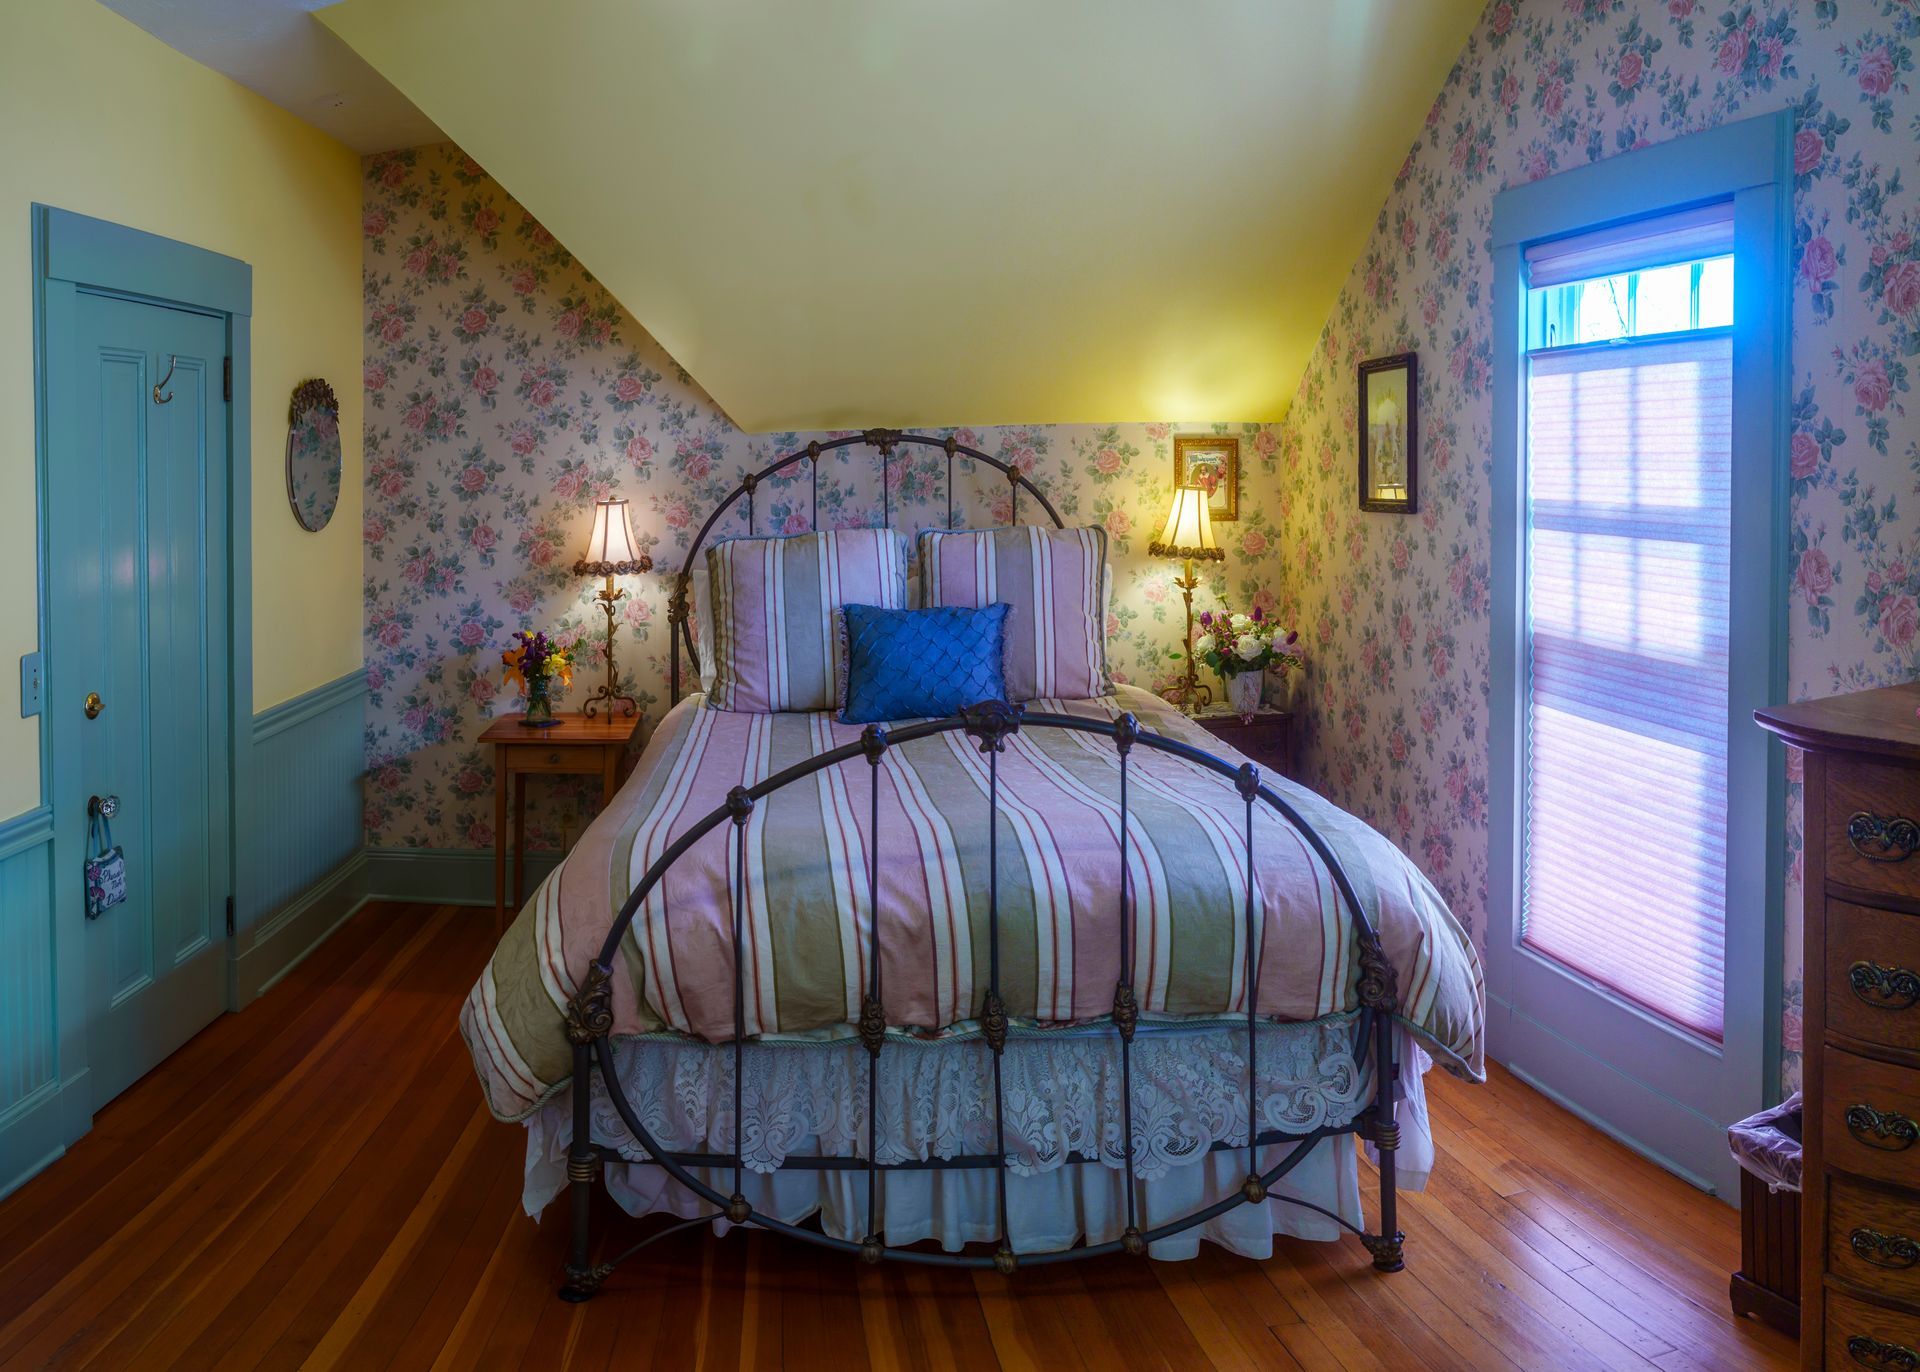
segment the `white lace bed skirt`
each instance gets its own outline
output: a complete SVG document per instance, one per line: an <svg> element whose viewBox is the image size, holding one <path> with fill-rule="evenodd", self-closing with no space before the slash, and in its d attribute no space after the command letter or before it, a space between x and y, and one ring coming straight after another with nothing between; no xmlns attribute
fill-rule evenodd
<svg viewBox="0 0 1920 1372"><path fill-rule="evenodd" d="M1121 1068L1116 1034L1103 1026L1014 1034L1003 1058L1012 1242L1021 1252L1116 1240L1126 1225ZM790 1155L865 1155L868 1055L856 1038L752 1044L744 1053L745 1193L757 1209L793 1223L817 1214L826 1233L857 1241L867 1230L865 1175L775 1168ZM1132 1053L1137 1222L1147 1230L1233 1194L1246 1176L1245 1148L1212 1152L1214 1142L1246 1139L1245 1027L1209 1021L1142 1031ZM989 1153L994 1148L991 1055L977 1036L925 1041L896 1035L881 1054L879 1137L883 1163ZM731 1153L733 1140L733 1048L666 1037L637 1037L616 1043L618 1071L628 1101L656 1140L676 1152ZM1372 1098L1371 1062L1354 1056L1349 1016L1304 1024L1263 1024L1258 1037L1260 1128L1302 1132L1349 1124ZM1190 1258L1203 1237L1250 1257L1269 1256L1273 1234L1328 1240L1342 1232L1332 1220L1279 1198L1309 1201L1356 1225L1361 1222L1357 1159L1351 1136L1324 1139L1279 1183L1265 1206L1237 1206L1203 1225L1152 1245L1155 1258ZM936 1240L949 1250L998 1237L997 1194L992 1170L914 1170L881 1176L882 1233L890 1245ZM592 1104L594 1138L632 1161L606 1166L608 1190L628 1212L694 1218L712 1207L645 1158L595 1077ZM563 1191L572 1120L570 1093L562 1092L529 1118L523 1204L535 1216ZM1431 1060L1401 1034L1400 1185L1423 1188L1434 1155L1421 1078ZM694 1171L722 1195L734 1188L730 1167ZM1263 1171L1293 1145L1261 1149Z"/></svg>

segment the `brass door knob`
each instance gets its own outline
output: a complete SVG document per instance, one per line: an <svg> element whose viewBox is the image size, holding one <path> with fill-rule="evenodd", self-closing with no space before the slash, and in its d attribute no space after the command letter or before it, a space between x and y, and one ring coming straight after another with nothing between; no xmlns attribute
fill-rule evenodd
<svg viewBox="0 0 1920 1372"><path fill-rule="evenodd" d="M97 718L103 709L105 704L98 692L89 692L82 703L86 717L90 720Z"/></svg>

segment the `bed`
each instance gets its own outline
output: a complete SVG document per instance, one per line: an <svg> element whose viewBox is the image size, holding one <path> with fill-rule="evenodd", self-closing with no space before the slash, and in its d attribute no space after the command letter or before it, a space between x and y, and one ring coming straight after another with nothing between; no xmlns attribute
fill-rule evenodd
<svg viewBox="0 0 1920 1372"><path fill-rule="evenodd" d="M595 1255L588 1202L601 1183L628 1212L772 1230L867 1259L1015 1268L1115 1251L1178 1259L1206 1240L1265 1257L1276 1234L1322 1239L1357 1233L1385 1272L1403 1264L1395 1193L1423 1183L1433 1157L1421 1078L1432 1061L1473 1081L1483 1076L1484 990L1473 946L1424 875L1385 838L1305 788L1260 772L1149 693L1121 685L1103 694L972 705L948 717L848 726L828 710L721 709L706 692L679 699L655 731L629 780L511 926L463 1007L462 1028L492 1112L527 1127L523 1205L536 1215L566 1192L574 1226L562 1296L587 1299L618 1263ZM687 624L690 569L715 523L763 478L836 445L816 444L774 464L724 502L695 540L674 595L673 693L680 696L680 655L699 651ZM878 430L840 440L890 452L919 443L997 469L1063 524L1025 476L953 440ZM1365 1222L1353 1136L1363 1138L1380 1171L1377 1229Z"/></svg>

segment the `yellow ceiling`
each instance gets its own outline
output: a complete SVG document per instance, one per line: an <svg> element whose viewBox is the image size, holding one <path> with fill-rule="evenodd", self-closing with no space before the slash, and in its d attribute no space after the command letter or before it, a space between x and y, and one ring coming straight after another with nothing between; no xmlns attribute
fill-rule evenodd
<svg viewBox="0 0 1920 1372"><path fill-rule="evenodd" d="M747 431L1165 418L1270 419L1284 413L1314 341L1428 108L1479 12L1478 0L528 0L346 0L321 18L548 226Z"/></svg>

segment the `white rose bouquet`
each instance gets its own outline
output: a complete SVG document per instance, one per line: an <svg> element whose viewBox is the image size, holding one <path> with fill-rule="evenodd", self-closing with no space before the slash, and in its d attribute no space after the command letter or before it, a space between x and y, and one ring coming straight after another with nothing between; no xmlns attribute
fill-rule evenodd
<svg viewBox="0 0 1920 1372"><path fill-rule="evenodd" d="M1202 612L1197 620L1202 631L1193 642L1195 658L1225 678L1241 673L1298 667L1302 658L1296 646L1298 634L1268 619L1257 606L1250 614L1224 610Z"/></svg>

